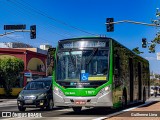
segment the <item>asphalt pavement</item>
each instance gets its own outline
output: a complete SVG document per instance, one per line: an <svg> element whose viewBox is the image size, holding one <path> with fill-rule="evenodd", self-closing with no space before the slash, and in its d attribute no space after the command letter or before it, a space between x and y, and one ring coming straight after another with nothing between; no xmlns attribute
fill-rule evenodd
<svg viewBox="0 0 160 120"><path fill-rule="evenodd" d="M25 111L32 113L33 112L41 112L43 116L44 115L45 115L42 119L45 117L49 117L45 119L54 119L52 118L60 120L65 119L70 119L79 118L81 120L85 119L86 120L93 120L91 119L100 120L108 117L109 118L108 116L115 115L115 114L117 111L113 109L113 110L94 109L88 109L84 108L80 114L78 114L74 113L72 109L70 108L65 109L63 108L54 108L53 110L49 111L41 111L40 109L35 109L29 108ZM1 103L0 101L0 107L1 111L12 111L10 112L18 111L17 104L17 99L0 99ZM160 101L160 96L155 97L153 96L145 102L149 103L148 102L156 101ZM37 118L40 120L41 118ZM13 117L12 120L14 119Z"/></svg>
<svg viewBox="0 0 160 120"><path fill-rule="evenodd" d="M17 99L0 99L0 107L9 106L16 106L17 104Z"/></svg>

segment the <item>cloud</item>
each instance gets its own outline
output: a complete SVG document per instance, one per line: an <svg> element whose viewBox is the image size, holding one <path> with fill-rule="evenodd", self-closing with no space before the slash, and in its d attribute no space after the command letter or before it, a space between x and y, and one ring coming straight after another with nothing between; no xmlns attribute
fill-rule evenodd
<svg viewBox="0 0 160 120"><path fill-rule="evenodd" d="M25 38L21 35L16 35L12 34L14 35L7 35L7 37L14 38Z"/></svg>
<svg viewBox="0 0 160 120"><path fill-rule="evenodd" d="M150 60L157 60L157 58L155 57L145 57L145 59Z"/></svg>

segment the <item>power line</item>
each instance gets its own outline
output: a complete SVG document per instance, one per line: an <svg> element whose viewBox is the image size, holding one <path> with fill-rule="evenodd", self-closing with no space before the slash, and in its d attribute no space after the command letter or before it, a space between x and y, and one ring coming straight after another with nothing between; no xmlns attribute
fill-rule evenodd
<svg viewBox="0 0 160 120"><path fill-rule="evenodd" d="M49 31L47 32L51 32L53 35L55 33L56 34L60 36L65 37L65 35L59 34L55 32L53 33L54 32ZM45 42L45 43L49 40L44 39L46 38L40 37L36 37L39 38ZM14 14L11 14L17 16L15 15L20 15L16 13L18 12L15 13L12 12L14 11L8 11L11 9L7 10L9 9L6 10L10 13L12 13ZM23 14L20 10L14 9L16 10L20 13ZM19 8L19 6L15 6L14 4L14 8L15 7L18 8ZM57 42L53 43L55 42L53 40L52 44L55 44ZM13 6L9 5L11 7L13 7ZM31 14L27 12L29 15ZM43 27L44 29L45 29L45 27ZM7 3L6 2L6 4L7 4ZM34 14L34 16L35 16L35 15ZM28 18L28 17L27 16L27 18ZM26 19L26 18L25 17L25 19ZM30 20L30 19L29 18L29 20ZM39 26L39 25L38 24L38 26ZM41 27L41 26L40 25L40 27ZM49 42L48 41L48 43L49 43ZM45 30L44 30L44 31L45 31Z"/></svg>
<svg viewBox="0 0 160 120"><path fill-rule="evenodd" d="M22 1L26 4L30 6L35 13L36 11L36 13L48 18L49 19L51 20L59 23L69 27L73 29L75 29L84 33L92 35L96 35L97 37L97 34L91 33L86 31L74 26L68 24L64 22L54 18L48 15L42 11L38 9L34 8L28 3L22 0L20 1ZM20 4L24 6L24 4L20 3ZM99 36L99 35L98 34L98 36Z"/></svg>
<svg viewBox="0 0 160 120"><path fill-rule="evenodd" d="M11 32L5 32L4 34L0 34L0 38L6 38L14 41L20 43L22 43L22 42L15 39L11 37L7 36L10 34L15 33L14 31L9 31ZM1 19L1 22L5 20L3 19ZM28 44L26 43L24 43L23 41L24 44Z"/></svg>
<svg viewBox="0 0 160 120"><path fill-rule="evenodd" d="M30 11L30 9L28 9L29 11L28 12L26 8L25 10L25 6L22 7L22 5L18 6L17 6L17 2L16 4L14 0L14 2L10 1L13 5L14 3L14 8L16 6L18 7L16 8L21 8L21 9L26 11L28 13L25 13L29 15L32 16L30 15L36 16L33 14L34 13ZM64 34L62 34L58 33L54 31L52 34L54 34L54 33L60 36L65 37L66 37L64 32ZM17 10L17 9L16 10L20 12L18 13L22 13L23 15L22 11ZM56 26L52 25L52 27L58 28ZM42 26L41 26L41 27L45 28ZM50 30L49 32L51 32ZM50 25L50 27L51 27L51 26Z"/></svg>

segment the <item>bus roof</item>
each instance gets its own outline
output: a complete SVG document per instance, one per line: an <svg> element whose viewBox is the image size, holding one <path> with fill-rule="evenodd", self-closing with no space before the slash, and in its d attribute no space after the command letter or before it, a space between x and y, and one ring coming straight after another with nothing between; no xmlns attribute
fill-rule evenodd
<svg viewBox="0 0 160 120"><path fill-rule="evenodd" d="M96 36L94 37L81 37L71 38L60 40L59 39L59 43L61 41L66 41L70 40L68 41L72 40L70 41L74 40L78 40L82 39L81 40L86 39L90 40L88 39L113 39L108 37L102 37Z"/></svg>

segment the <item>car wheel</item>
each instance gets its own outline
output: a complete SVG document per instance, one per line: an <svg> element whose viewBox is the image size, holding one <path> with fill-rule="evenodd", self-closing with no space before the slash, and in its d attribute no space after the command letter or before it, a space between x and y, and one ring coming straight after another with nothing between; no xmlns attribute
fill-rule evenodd
<svg viewBox="0 0 160 120"><path fill-rule="evenodd" d="M44 107L39 107L41 108L39 109L43 111L44 109Z"/></svg>
<svg viewBox="0 0 160 120"><path fill-rule="evenodd" d="M46 108L48 110L52 110L53 108L53 101L54 100L50 99L48 104Z"/></svg>
<svg viewBox="0 0 160 120"><path fill-rule="evenodd" d="M21 111L25 111L26 109L26 108L22 106L18 106L18 110Z"/></svg>

